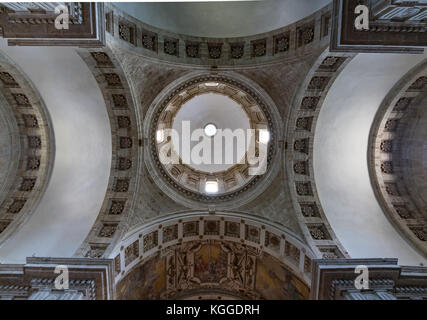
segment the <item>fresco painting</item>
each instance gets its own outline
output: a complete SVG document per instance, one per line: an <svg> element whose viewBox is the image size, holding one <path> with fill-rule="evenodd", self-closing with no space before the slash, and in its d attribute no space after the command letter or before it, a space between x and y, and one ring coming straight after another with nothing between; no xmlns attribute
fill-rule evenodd
<svg viewBox="0 0 427 320"><path fill-rule="evenodd" d="M219 244L206 244L201 247L199 251L195 253L194 260L194 276L199 279L200 279L202 283L218 283L219 281L227 276L227 262L228 258L227 253L222 250Z"/></svg>
<svg viewBox="0 0 427 320"><path fill-rule="evenodd" d="M141 264L117 285L116 296L117 294L118 299L124 300L155 299L160 299L160 294L166 289L166 264L164 258L159 259L158 254Z"/></svg>
<svg viewBox="0 0 427 320"><path fill-rule="evenodd" d="M284 300L303 300L309 298L309 287L292 273L288 267L281 263L275 258L266 253L256 254L252 256L255 262L252 266L247 263L235 265L232 264L232 257L238 253L239 261L244 261L241 254L244 253L245 247L228 245L220 242L206 242L195 247L192 243L184 246L178 246L167 253L158 254L142 262L137 266L117 284L116 298L133 300L148 299L177 298L182 297L183 290L191 290L193 296L211 294L215 291L245 298ZM180 257L179 261L185 263L185 268L178 268L175 264L175 270L169 276L166 271L166 258L165 254ZM241 271L243 275L253 274L253 284L233 278L233 273L227 273L234 267L243 267L249 269ZM182 271L189 276L188 280L180 281L179 275ZM173 277L172 286L165 286L168 278ZM247 295L248 291L252 291L253 295Z"/></svg>
<svg viewBox="0 0 427 320"><path fill-rule="evenodd" d="M259 292L264 299L295 300L309 299L309 288L300 280L275 259L268 255L264 254L257 261L256 287L256 291Z"/></svg>

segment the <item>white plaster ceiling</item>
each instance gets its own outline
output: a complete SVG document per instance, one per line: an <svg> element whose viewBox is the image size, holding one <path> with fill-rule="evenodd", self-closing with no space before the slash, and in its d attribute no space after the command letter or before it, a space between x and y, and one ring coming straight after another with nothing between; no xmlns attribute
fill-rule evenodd
<svg viewBox="0 0 427 320"><path fill-rule="evenodd" d="M402 76L427 57L427 52L423 55L393 54L359 54L346 67L333 84L322 107L316 128L314 143L314 171L319 198L328 220L345 248L353 258L367 258L372 257L398 258L401 265L426 265L427 261L413 249L388 221L377 201L369 178L367 153L369 132L376 113L383 99Z"/></svg>
<svg viewBox="0 0 427 320"><path fill-rule="evenodd" d="M127 13L147 24L172 32L195 36L210 37L237 37L253 35L271 31L303 19L331 2L331 0L262 0L258 1L193 2L187 1L176 3L149 2L145 3L137 2L118 2L114 4Z"/></svg>
<svg viewBox="0 0 427 320"><path fill-rule="evenodd" d="M24 263L26 257L34 256L49 257L69 257L73 255L87 235L99 213L107 189L110 172L112 151L110 124L104 100L95 78L83 60L72 47L8 47L5 39L1 39L0 48L29 78L42 97L50 114L53 125L56 146L53 171L48 187L40 203L31 217L0 249L0 261L11 263Z"/></svg>
<svg viewBox="0 0 427 320"><path fill-rule="evenodd" d="M182 144L184 138L182 130L182 125L183 121L188 121L191 126L190 132L192 133L197 129L203 129L207 124L212 123L219 129L224 130L229 129L233 132L238 129L244 131L246 137L246 130L250 129L250 124L248 116L240 105L225 95L214 93L210 93L197 96L191 99L181 106L174 119L173 125L173 129L178 131L179 141L173 138L172 142L174 146L181 146L179 149L181 158L184 151ZM210 138L212 144L211 153L211 163L195 163L193 160L190 165L193 169L212 173L224 171L230 168L243 158L246 152L247 148L239 145L235 142L231 148L227 148L226 142L220 143L216 137L220 137L220 132L215 136ZM217 153L222 153L223 163L214 164L214 158ZM226 153L232 153L234 161L231 163L225 161ZM198 141L191 141L191 151L200 142Z"/></svg>

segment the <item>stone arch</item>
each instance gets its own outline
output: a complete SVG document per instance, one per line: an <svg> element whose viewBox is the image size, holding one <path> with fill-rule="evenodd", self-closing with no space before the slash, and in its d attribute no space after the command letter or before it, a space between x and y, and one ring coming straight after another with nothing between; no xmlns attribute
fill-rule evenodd
<svg viewBox="0 0 427 320"><path fill-rule="evenodd" d="M166 257L172 254L183 246L191 246L197 242L219 245L223 243L231 243L240 250L250 250L256 256L264 253L281 263L291 273L301 281L305 286L310 287L312 260L315 256L311 249L300 239L290 231L282 227L273 224L264 219L237 212L217 212L213 214L201 211L191 211L178 213L151 221L143 225L138 226L129 231L111 252L110 257L114 259L115 273L115 283L117 284L130 274L144 262L156 255Z"/></svg>
<svg viewBox="0 0 427 320"><path fill-rule="evenodd" d="M303 55L310 55L313 49L327 45L329 38L329 26L332 14L332 4L328 5L299 21L272 31L245 37L220 38L204 37L197 37L175 33L151 26L138 20L112 4L105 4L106 16L106 30L109 34L109 38L120 43L121 47L131 50L148 60L170 64L177 66L182 65L191 65L196 68L202 67L221 66L229 68L257 65L271 65L283 63L284 60L291 62Z"/></svg>
<svg viewBox="0 0 427 320"><path fill-rule="evenodd" d="M427 85L427 61L425 60L412 69L399 80L383 100L378 110L370 131L368 147L368 165L371 182L375 195L385 215L396 229L401 233L408 242L426 257L427 253L427 229L425 221L426 217L425 195L423 185L418 183L416 189L414 171L414 162L410 160L423 161L422 145L418 146L421 152L416 159L411 159L409 140L405 132L416 127L418 122L423 120L422 111L425 107L425 101ZM423 179L423 163L417 165L418 180ZM423 136L413 136L420 144L423 140Z"/></svg>
<svg viewBox="0 0 427 320"><path fill-rule="evenodd" d="M6 242L12 234L21 228L35 210L47 187L53 167L55 148L53 128L48 111L40 95L26 75L4 54L0 54L0 101L1 105L0 112L8 129L8 136L2 136L2 140L9 138L10 153L8 158L1 159L10 163L6 169L8 173L4 178L0 190L0 244ZM7 157L7 153L1 156Z"/></svg>
<svg viewBox="0 0 427 320"><path fill-rule="evenodd" d="M74 256L83 256L93 258L99 258L108 254L111 249L111 245L120 239L122 234L126 229L126 222L133 205L133 195L137 194L139 187L138 181L142 154L142 141L139 134L138 120L139 114L135 105L132 90L119 62L109 48L102 49L79 49L78 53L88 66L97 81L104 98L110 122L112 138L112 163L107 191L99 214L91 230Z"/></svg>
<svg viewBox="0 0 427 320"><path fill-rule="evenodd" d="M327 259L334 258L349 258L348 254L337 238L323 211L316 189L313 167L313 143L317 119L324 100L331 86L340 73L354 56L354 54L331 53L327 48L317 60L307 75L299 91L295 94L293 106L290 110L288 118L285 153L283 165L288 175L289 186L293 201L294 209L306 240L318 257Z"/></svg>

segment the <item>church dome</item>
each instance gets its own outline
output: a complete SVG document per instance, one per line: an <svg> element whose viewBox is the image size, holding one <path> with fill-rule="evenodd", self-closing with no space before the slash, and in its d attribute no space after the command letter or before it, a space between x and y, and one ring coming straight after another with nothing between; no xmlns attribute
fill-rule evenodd
<svg viewBox="0 0 427 320"><path fill-rule="evenodd" d="M161 93L151 108L152 119L149 123L146 119L146 124L150 129L150 139L149 164L155 164L151 173L155 177L154 181L163 181L161 188L167 186L180 198L187 200L182 203L188 203L188 197L194 201L207 204L220 204L231 200L236 201L236 194L241 200L244 193L255 195L254 191L260 187L257 194L265 188L265 178L274 166L272 160L277 154L276 149L278 124L274 122L271 114L275 112L274 106L266 96L268 102L242 81L224 76L202 75L190 77L186 80L178 80Z"/></svg>

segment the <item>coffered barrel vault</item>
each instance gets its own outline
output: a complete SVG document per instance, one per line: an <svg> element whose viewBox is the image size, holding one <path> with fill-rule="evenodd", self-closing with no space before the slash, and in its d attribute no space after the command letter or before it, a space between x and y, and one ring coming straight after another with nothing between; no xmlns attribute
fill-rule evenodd
<svg viewBox="0 0 427 320"><path fill-rule="evenodd" d="M427 87L427 65L425 61L415 67L399 81L385 99L377 114L371 133L369 155L370 172L376 194L385 213L392 222L423 255L427 257L427 237L425 220L427 195L425 191L425 163L424 128L424 110Z"/></svg>
<svg viewBox="0 0 427 320"><path fill-rule="evenodd" d="M5 55L0 55L0 62L1 98L2 102L0 111L2 123L2 153L1 157L2 169L2 183L0 187L0 244L6 242L14 232L21 228L33 213L45 191L52 171L55 147L52 124L48 111L39 93L31 83L28 77Z"/></svg>
<svg viewBox="0 0 427 320"><path fill-rule="evenodd" d="M382 161L387 162L388 152L380 152L380 142L375 145L378 151L375 155L376 169L373 169L373 155L368 156L368 150L372 150L368 143L370 136L375 135L375 140L388 140L389 133L377 135L371 131L371 126L376 122L375 115L382 103L396 105L389 99L397 94L396 84L408 72L426 59L426 54L420 55L386 54L359 54L351 60L331 87L320 112L314 138L314 171L318 195L324 211L333 229L344 246L353 258L387 256L396 255L404 263L410 265L426 264L425 257L417 251L400 231L395 229L394 224L389 222L387 211L383 210L376 198L377 189L375 181L369 171L379 172ZM406 79L402 83L407 86L417 79ZM393 197L393 202L401 205L401 200ZM399 218L400 223L406 223L404 219ZM393 182L390 178L384 182Z"/></svg>
<svg viewBox="0 0 427 320"><path fill-rule="evenodd" d="M0 49L19 67L21 72L26 75L41 96L36 98L22 90L15 88L8 89L15 93L24 93L31 103L31 107L15 106L15 110L35 115L40 128L42 128L42 118L36 115L36 103L43 102L52 122L54 155L48 164L52 169L49 182L39 204L18 231L12 234L0 248L0 261L5 262L23 263L28 256L60 256L71 257L80 245L83 239L87 235L99 212L107 187L111 161L111 131L105 106L101 93L87 66L73 48L45 47L10 47L2 40ZM25 178L31 178L43 168L41 163L40 170L27 172ZM42 138L42 145L48 146L46 138ZM35 155L44 149L32 149ZM24 128L32 131L32 135L36 136L34 128ZM28 140L24 136L23 143L28 145ZM20 192L19 198L24 198L24 194ZM20 79L11 74L17 82ZM34 188L38 188L38 181ZM16 187L21 187L19 182Z"/></svg>

